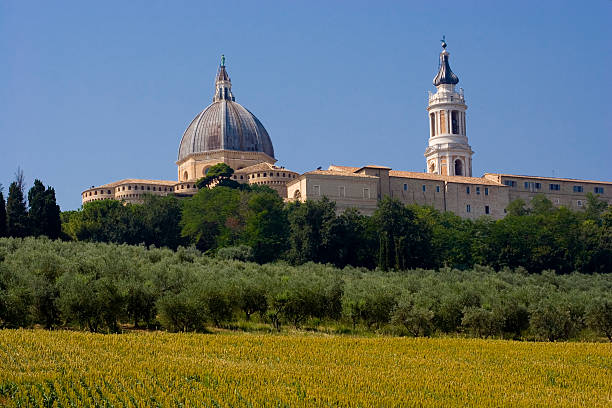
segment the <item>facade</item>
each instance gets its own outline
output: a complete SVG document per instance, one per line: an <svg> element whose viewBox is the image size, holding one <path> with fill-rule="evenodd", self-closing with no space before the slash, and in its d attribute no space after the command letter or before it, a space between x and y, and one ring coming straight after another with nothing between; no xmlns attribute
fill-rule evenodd
<svg viewBox="0 0 612 408"><path fill-rule="evenodd" d="M483 216L499 219L504 217L508 203L519 197L528 203L535 194L543 194L556 205L576 209L584 208L586 193L591 192L612 204L612 183L606 182L491 173L487 173L481 177L472 177L472 149L468 142L466 130L466 106L463 89L455 90L460 79L451 71L446 44L443 40L439 69L433 81L437 91L429 96L427 110L430 129L425 155L427 169L425 173L394 170L386 166L370 165L359 167L332 165L326 170L319 169L301 174L276 165L275 153L270 136L260 121L248 110L236 102L223 56L215 80L215 88L212 102L194 118L185 131L180 142L177 161L178 181L127 179L88 189L82 193L82 203L106 199L121 200L126 203L142 203L146 194L190 196L197 192L196 181L205 176L210 166L224 162L236 170L232 178L239 183L269 186L287 201L319 200L326 197L336 202L338 213L350 208L356 208L369 216L375 211L378 201L387 196L397 199L406 204L428 205L440 211L451 211L462 217L473 219Z"/></svg>

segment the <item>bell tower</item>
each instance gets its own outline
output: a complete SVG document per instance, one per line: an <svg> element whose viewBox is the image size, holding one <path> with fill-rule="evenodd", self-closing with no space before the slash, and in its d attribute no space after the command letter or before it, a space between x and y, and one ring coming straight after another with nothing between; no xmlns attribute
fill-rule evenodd
<svg viewBox="0 0 612 408"><path fill-rule="evenodd" d="M473 152L466 136L465 113L467 109L462 88L458 91L454 88L460 79L452 72L449 63L449 54L446 50L447 45L443 36L439 70L433 81L437 89L436 93L429 93L428 108L430 130L428 146L425 152L427 173L456 176L472 176L472 158Z"/></svg>

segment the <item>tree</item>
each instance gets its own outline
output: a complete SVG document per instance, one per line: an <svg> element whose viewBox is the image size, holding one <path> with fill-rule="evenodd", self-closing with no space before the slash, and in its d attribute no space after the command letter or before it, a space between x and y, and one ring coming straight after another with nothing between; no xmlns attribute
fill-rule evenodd
<svg viewBox="0 0 612 408"><path fill-rule="evenodd" d="M587 313L587 322L590 327L598 332L604 334L612 343L612 298L600 298L594 300L591 304Z"/></svg>
<svg viewBox="0 0 612 408"><path fill-rule="evenodd" d="M8 234L7 233L6 207L5 202L2 190L2 186L0 183L0 237L4 237Z"/></svg>
<svg viewBox="0 0 612 408"><path fill-rule="evenodd" d="M232 188L239 188L241 184L231 179L232 174L233 176L234 170L230 166L225 163L219 163L207 169L206 176L198 180L196 184L199 189L206 188L213 186L220 186Z"/></svg>
<svg viewBox="0 0 612 408"><path fill-rule="evenodd" d="M284 204L282 198L274 191L266 191L262 192L253 192L248 195L247 213L245 221L245 243L253 249L254 261L261 263L270 262L278 258L284 253L287 248L288 237L289 233L287 216L284 210Z"/></svg>
<svg viewBox="0 0 612 408"><path fill-rule="evenodd" d="M509 203L506 209L508 216L522 216L526 215L530 212L529 211L526 207L526 205L525 201L519 198L517 198Z"/></svg>
<svg viewBox="0 0 612 408"><path fill-rule="evenodd" d="M9 236L16 237L24 237L29 234L28 225L28 219L27 208L24 196L24 187L23 172L18 168L15 181L10 184L6 207L7 227L7 232Z"/></svg>
<svg viewBox="0 0 612 408"><path fill-rule="evenodd" d="M29 221L30 233L35 236L45 235L52 239L58 239L61 233L61 228L60 211L59 207L56 203L55 192L53 188L46 188L40 180L36 179L33 186L28 193L28 200L30 207L28 214Z"/></svg>
<svg viewBox="0 0 612 408"><path fill-rule="evenodd" d="M211 189L205 188L201 189L190 199L184 202L181 221L182 231L182 236L188 238L201 251L215 250L220 247L231 246L237 244L244 226L244 220L240 212L241 200L240 191L226 187L216 187Z"/></svg>

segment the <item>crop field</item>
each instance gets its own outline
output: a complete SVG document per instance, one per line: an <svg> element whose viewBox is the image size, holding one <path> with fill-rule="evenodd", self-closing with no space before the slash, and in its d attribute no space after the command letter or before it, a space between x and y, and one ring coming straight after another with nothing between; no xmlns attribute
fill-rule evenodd
<svg viewBox="0 0 612 408"><path fill-rule="evenodd" d="M434 407L462 406L563 407L612 407L612 345L604 343L533 343L496 340L329 336L305 333L280 335L235 333L205 334L173 334L162 332L141 332L117 335L92 334L80 332L29 330L1 330L0 335L0 406L80 407L207 406L213 407L346 406L411 406Z"/></svg>

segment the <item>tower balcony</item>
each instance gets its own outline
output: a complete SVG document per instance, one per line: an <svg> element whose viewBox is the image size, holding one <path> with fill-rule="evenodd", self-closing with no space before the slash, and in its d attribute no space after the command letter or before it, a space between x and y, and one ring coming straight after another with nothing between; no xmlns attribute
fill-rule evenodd
<svg viewBox="0 0 612 408"><path fill-rule="evenodd" d="M463 88L459 88L459 92L454 91L452 92L441 92L439 91L435 93L429 92L428 95L428 99L429 105L445 103L460 103L465 104L464 93Z"/></svg>

